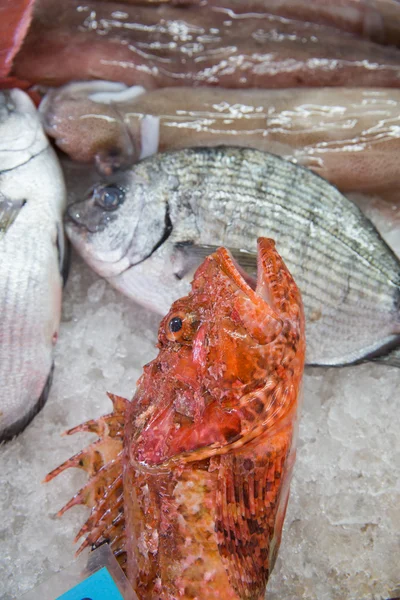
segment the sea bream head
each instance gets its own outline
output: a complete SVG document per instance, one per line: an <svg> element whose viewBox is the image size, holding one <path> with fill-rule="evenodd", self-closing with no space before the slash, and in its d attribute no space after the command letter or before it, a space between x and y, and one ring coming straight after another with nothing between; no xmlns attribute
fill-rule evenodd
<svg viewBox="0 0 400 600"><path fill-rule="evenodd" d="M307 324L307 365L344 365L381 355L400 344L400 262L371 223L354 204L329 183L310 171L267 152L244 148L220 147L189 149L155 155L112 177L95 184L86 199L69 205L67 231L73 243L88 263L117 289L146 307L164 315L172 302L187 293L195 270L205 257L221 246L227 247L241 266L252 275L256 270L257 259L254 249L254 239L265 234L276 240L278 250L293 275L302 294Z"/></svg>
<svg viewBox="0 0 400 600"><path fill-rule="evenodd" d="M173 219L177 227L176 234L181 237L185 228L189 237L193 239L193 231L196 227L195 221L180 204L171 197L179 183L173 175L168 176L160 165L143 163L136 166L134 171L120 172L93 185L87 190L75 193L75 197L81 193L84 197L68 205L65 226L69 239L90 266L100 275L108 280L114 287L138 300L144 306L164 315L174 300L188 292L191 279L201 260L196 260L181 278L180 273L180 252L173 256L176 237L173 233ZM71 177L72 188L75 183ZM160 284L156 287L155 280Z"/></svg>
<svg viewBox="0 0 400 600"><path fill-rule="evenodd" d="M196 272L188 295L175 302L160 324L157 357L145 366L132 402L110 395L114 405L113 413L79 426L68 432L85 431L97 432L101 438L49 474L46 481L71 466L85 469L92 479L59 513L76 504L85 504L93 510L76 538L88 534L82 547L108 542L123 566L139 598L166 598L201 598L207 588L207 598L233 600L245 598L261 599L278 551L295 453L298 407L305 352L304 318L301 297L294 281L270 239L260 238L258 242L258 267L256 280L245 274L226 249L220 248L206 259Z"/></svg>
<svg viewBox="0 0 400 600"><path fill-rule="evenodd" d="M0 341L0 441L10 439L24 428L43 405L47 397L51 379L54 349L58 334L61 310L62 271L65 257L62 215L66 200L65 186L62 173L56 157L43 131L36 109L29 97L20 90L16 89L0 93Z"/></svg>

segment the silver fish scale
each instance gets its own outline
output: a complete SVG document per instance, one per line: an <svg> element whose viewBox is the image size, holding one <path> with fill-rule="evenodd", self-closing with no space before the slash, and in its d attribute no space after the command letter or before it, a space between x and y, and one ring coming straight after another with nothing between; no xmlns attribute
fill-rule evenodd
<svg viewBox="0 0 400 600"><path fill-rule="evenodd" d="M273 155L248 149L229 148L187 150L164 155L163 171L179 178L178 191L173 193L178 203L180 198L190 202L200 233L192 240L197 244L222 245L254 252L257 236L268 236L275 239L277 246L302 291L307 321L308 363L321 363L321 353L325 364L357 360L360 346L372 353L378 347L376 343L400 332L398 312L400 263L372 225L355 206L326 181L307 170L285 161ZM179 216L174 227L174 236L179 235ZM331 340L342 339L335 350L332 346Z"/></svg>
<svg viewBox="0 0 400 600"><path fill-rule="evenodd" d="M48 230L42 232L38 227L36 231L37 236L20 236L17 247L13 236L10 242L7 236L0 245L0 251L3 258L0 267L1 282L0 303L2 318L0 330L1 343L0 354L0 369L1 379L4 383L1 408L3 412L0 429L7 427L24 415L39 397L44 387L52 365L52 345L51 338L58 320L59 300L60 292L56 290L60 285L56 252L50 252L47 242Z"/></svg>
<svg viewBox="0 0 400 600"><path fill-rule="evenodd" d="M0 350L0 441L9 439L24 428L43 404L46 398L52 369L54 343L57 337L60 319L62 280L60 273L58 247L63 248L62 214L66 198L63 176L55 154L44 133L35 107L29 97L19 89L0 93Z"/></svg>

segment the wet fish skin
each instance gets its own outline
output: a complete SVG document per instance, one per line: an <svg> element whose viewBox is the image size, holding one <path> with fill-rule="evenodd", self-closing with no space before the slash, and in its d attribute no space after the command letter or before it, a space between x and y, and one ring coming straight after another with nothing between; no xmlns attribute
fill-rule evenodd
<svg viewBox="0 0 400 600"><path fill-rule="evenodd" d="M128 89L122 84L96 81L70 84L50 92L40 106L47 134L55 138L57 145L73 159L84 162L94 162L101 172L109 174L120 168L126 168L143 158L158 151L175 150L187 147L230 145L249 147L272 152L311 169L344 191L361 191L395 196L399 194L400 168L397 156L400 145L400 91L391 89L349 88L292 89L284 90L234 90L214 88L166 88L147 92L138 86Z"/></svg>
<svg viewBox="0 0 400 600"><path fill-rule="evenodd" d="M53 352L58 333L60 319L62 282L61 269L64 261L65 249L62 216L66 200L66 192L62 173L56 157L44 133L36 110L28 96L18 89L0 94L0 353L0 441L8 440L21 431L32 419L45 403L50 385L53 365Z"/></svg>
<svg viewBox="0 0 400 600"><path fill-rule="evenodd" d="M277 15L285 18L322 24L326 25L382 43L398 45L400 40L400 10L399 3L395 0L340 0L333 3L326 0L315 0L311 3L307 0L246 0L190 0L186 4L199 4L233 9L238 13L259 12ZM185 4L185 1L180 2L172 0L118 0L128 4L140 4L170 2L174 4Z"/></svg>
<svg viewBox="0 0 400 600"><path fill-rule="evenodd" d="M306 0L255 0L207 0L208 5L231 8L238 12L266 12L290 19L313 22L329 26L382 43L399 45L400 39L400 4L395 0L340 0L334 3L326 0L314 0L310 3Z"/></svg>
<svg viewBox="0 0 400 600"><path fill-rule="evenodd" d="M67 232L73 244L89 265L115 287L141 304L162 314L172 301L187 292L194 269L204 258L198 248L223 245L241 252L254 256L254 239L263 231L276 239L277 247L296 279L302 293L307 320L307 364L336 365L353 363L399 342L399 261L361 211L328 183L309 171L270 154L248 149L230 148L206 148L171 152L146 159L128 171L113 176L109 194L114 195L114 187L125 191L125 200L112 211L100 207L98 202L107 181L103 182L83 201L72 204L68 210Z"/></svg>
<svg viewBox="0 0 400 600"><path fill-rule="evenodd" d="M122 565L140 600L207 598L211 600L262 600L279 548L295 454L298 404L305 352L304 319L300 294L290 274L276 251L272 240L261 238L258 242L258 278L248 286L226 249L220 248L205 260L196 273L189 294L175 302L160 324L157 357L145 367L132 402L110 394L114 407L113 413L88 422L67 432L90 431L98 434L100 439L50 473L44 481L49 481L70 466L85 469L90 477L88 484L57 514L61 515L71 506L82 504L93 510L76 537L87 537L80 547L97 546L106 539Z"/></svg>
<svg viewBox="0 0 400 600"><path fill-rule="evenodd" d="M0 88L2 87L3 79L9 74L14 56L18 51L22 43L30 24L32 18L33 6L35 0L14 0L11 2L2 2L0 6Z"/></svg>
<svg viewBox="0 0 400 600"><path fill-rule="evenodd" d="M351 82L351 86L400 87L400 51L396 48L373 43L322 25L289 20L274 15L246 14L242 15L216 7L195 7L177 8L166 5L141 7L109 3L86 2L83 8L80 0L71 0L67 3L55 3L51 0L39 0L31 27L15 62L14 70L17 77L37 83L56 86L73 80L104 79L142 86L148 89L171 86L215 86L237 88L270 88L344 86Z"/></svg>

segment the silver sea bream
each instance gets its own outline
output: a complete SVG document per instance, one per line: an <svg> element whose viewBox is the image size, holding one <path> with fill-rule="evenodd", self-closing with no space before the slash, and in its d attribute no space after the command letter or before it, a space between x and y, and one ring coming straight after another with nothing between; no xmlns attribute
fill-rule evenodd
<svg viewBox="0 0 400 600"><path fill-rule="evenodd" d="M61 309L62 278L61 271L64 262L65 250L62 218L66 197L63 175L55 154L43 132L37 112L30 98L20 90L0 92L0 340L0 441L8 440L18 433L28 424L45 402L50 386L53 361L53 349L57 339Z"/></svg>
<svg viewBox="0 0 400 600"><path fill-rule="evenodd" d="M161 313L165 312L173 300L187 293L195 267L220 244L229 247L240 264L250 272L256 271L255 239L263 234L272 237L301 290L306 311L307 363L322 365L348 364L386 352L398 344L400 335L399 297L400 285L400 263L374 227L358 208L327 182L311 172L268 153L248 149L230 148L207 148L173 152L146 159L128 171L120 173L95 185L86 199L69 206L67 231L72 242L91 267L115 287L141 304Z"/></svg>

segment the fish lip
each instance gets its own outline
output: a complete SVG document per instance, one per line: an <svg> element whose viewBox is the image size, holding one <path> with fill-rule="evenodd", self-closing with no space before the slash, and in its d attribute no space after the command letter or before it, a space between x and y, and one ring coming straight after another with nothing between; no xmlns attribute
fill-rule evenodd
<svg viewBox="0 0 400 600"><path fill-rule="evenodd" d="M102 216L101 221L94 226L90 227L87 222L84 223L80 221L80 214L73 214L73 210L76 211L77 209L77 205L82 205L86 202L78 201L72 203L67 207L65 215L65 223L72 222L80 231L84 231L92 234L100 232L104 230L109 222L113 219L113 214L109 212L104 211L104 214Z"/></svg>
<svg viewBox="0 0 400 600"><path fill-rule="evenodd" d="M216 255L223 270L228 273L229 277L234 280L235 284L243 290L248 296L252 296L256 291L257 284L256 280L243 269L232 255L228 248L217 248Z"/></svg>
<svg viewBox="0 0 400 600"><path fill-rule="evenodd" d="M65 230L68 238L74 248L88 265L99 275L108 279L112 277L117 277L127 269L124 263L126 258L126 254L113 261L102 259L97 259L94 255L88 237L90 233L85 226L78 224L71 219L65 217L64 220ZM114 268L120 265L120 268Z"/></svg>
<svg viewBox="0 0 400 600"><path fill-rule="evenodd" d="M240 289L256 304L260 299L264 301L267 306L275 312L275 307L271 295L269 292L269 282L265 280L261 260L261 246L266 244L271 248L275 248L275 241L265 238L259 238L257 241L257 280L244 270L226 248L218 248L216 254L221 266Z"/></svg>
<svg viewBox="0 0 400 600"><path fill-rule="evenodd" d="M132 240L130 239L124 254L111 260L105 255L96 256L90 240L90 236L102 231L105 227L90 228L84 223L73 217L70 212L71 208L79 204L84 204L85 201L79 200L71 203L66 209L64 217L64 223L66 235L73 246L86 263L97 273L102 277L108 279L119 276L131 266L127 257ZM107 213L108 217L111 214Z"/></svg>
<svg viewBox="0 0 400 600"><path fill-rule="evenodd" d="M96 259L93 255L88 237L89 231L83 226L78 224L71 219L67 219L67 211L64 218L65 231L69 241L78 253L90 267L102 277L109 277L108 273L104 273L104 264L109 264ZM115 275L119 275L118 271Z"/></svg>
<svg viewBox="0 0 400 600"><path fill-rule="evenodd" d="M79 223L79 221L71 215L70 208L82 202L78 201L70 204L67 208L64 219L66 233L70 241L80 254L84 255L85 261L96 271L101 275L108 278L113 277L118 277L122 275L131 268L136 266L144 262L153 256L159 248L163 246L173 232L173 224L170 214L170 207L168 202L165 203L165 207L164 228L160 238L149 252L139 260L135 262L130 262L127 257L133 239L135 235L135 231L132 232L132 237L127 245L125 253L114 261L109 260L107 261L95 258L90 251L90 243L88 239L89 234L93 234L103 230L107 224L106 222L103 227L91 229L85 224ZM105 272L104 265L111 266L121 264L119 269L112 272ZM112 218L112 213L107 213L108 218ZM124 263L128 260L128 265Z"/></svg>

